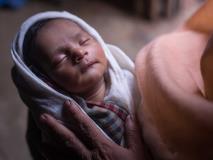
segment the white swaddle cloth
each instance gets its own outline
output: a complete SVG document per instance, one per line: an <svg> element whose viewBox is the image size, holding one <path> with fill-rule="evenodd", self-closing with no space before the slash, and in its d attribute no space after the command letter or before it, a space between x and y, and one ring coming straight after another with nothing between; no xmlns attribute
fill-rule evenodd
<svg viewBox="0 0 213 160"><path fill-rule="evenodd" d="M51 114L58 119L62 119L62 109L64 101L69 99L75 103L76 102L73 98L63 94L53 88L47 84L34 73L31 70L25 63L23 59L23 45L25 36L30 27L37 22L45 19L62 18L68 19L76 23L92 36L99 42L103 49L109 64L109 69L108 67L110 81L110 85L109 92L105 99L110 99L114 100L118 99L127 106L127 110L131 112L131 108L135 106L134 99L137 94L135 89L134 68L134 63L118 48L112 45L105 44L101 36L97 33L95 29L90 26L84 21L78 17L69 13L65 11L62 12L54 11L45 12L39 13L27 19L22 25L13 42L11 52L13 60L15 64L14 66L13 79L16 86L22 99L25 103L32 111L35 119L38 118L38 115L43 112L47 112ZM85 109L81 111L85 113Z"/></svg>

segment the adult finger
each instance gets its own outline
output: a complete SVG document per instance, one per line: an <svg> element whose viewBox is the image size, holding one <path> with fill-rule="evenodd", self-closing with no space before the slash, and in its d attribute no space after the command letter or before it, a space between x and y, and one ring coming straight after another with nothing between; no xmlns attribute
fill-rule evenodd
<svg viewBox="0 0 213 160"><path fill-rule="evenodd" d="M127 142L127 146L129 149L133 149L133 150L137 148L141 148L141 150L143 146L142 144L142 140L140 135L140 131L138 127L137 128L135 119L134 122L129 115L126 120L125 127L126 127L125 136Z"/></svg>
<svg viewBox="0 0 213 160"><path fill-rule="evenodd" d="M85 143L89 145L89 147L94 148L100 145L101 144L107 144L111 143L110 141L104 134L87 115L83 113L78 106L75 106L75 104L69 100L65 102L64 107L64 114L66 121L67 119L68 124L72 124L75 123L77 129L76 131L81 140L85 142Z"/></svg>
<svg viewBox="0 0 213 160"><path fill-rule="evenodd" d="M87 149L75 135L74 133L67 128L61 124L54 118L51 116L47 114L42 114L41 117L42 130L52 137L53 139L57 141L62 148L67 149L78 154L80 156L84 157L88 157L90 153Z"/></svg>

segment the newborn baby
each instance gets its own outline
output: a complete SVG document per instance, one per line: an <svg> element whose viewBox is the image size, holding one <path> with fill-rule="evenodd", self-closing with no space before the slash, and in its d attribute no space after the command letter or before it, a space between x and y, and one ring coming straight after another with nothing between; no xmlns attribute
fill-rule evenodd
<svg viewBox="0 0 213 160"><path fill-rule="evenodd" d="M66 12L45 12L36 15L28 19L22 26L17 36L14 41L14 45L12 49L12 55L16 65L13 72L13 78L21 97L30 109L36 121L42 111L50 113L59 119L63 121L63 117L61 109L64 100L71 99L74 103L77 102L81 107L112 140L117 143L123 145L124 123L127 115L131 113L131 108L137 107L134 101L138 100L133 71L134 66L130 59L119 49L113 46L106 46L96 31L82 20Z"/></svg>

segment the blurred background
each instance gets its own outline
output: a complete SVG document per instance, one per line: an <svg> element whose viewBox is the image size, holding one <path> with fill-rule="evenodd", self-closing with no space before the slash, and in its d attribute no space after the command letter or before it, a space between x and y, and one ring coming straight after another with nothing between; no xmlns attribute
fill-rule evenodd
<svg viewBox="0 0 213 160"><path fill-rule="evenodd" d="M25 136L27 112L27 108L20 99L10 76L10 70L13 64L10 55L10 48L12 39L23 21L28 17L38 12L50 10L66 10L77 15L85 20L96 29L102 36L105 42L116 45L122 49L134 61L135 56L140 49L146 44L158 36L173 30L179 26L202 4L202 0L120 0L42 0L0 0L0 160L32 160L25 140Z"/></svg>

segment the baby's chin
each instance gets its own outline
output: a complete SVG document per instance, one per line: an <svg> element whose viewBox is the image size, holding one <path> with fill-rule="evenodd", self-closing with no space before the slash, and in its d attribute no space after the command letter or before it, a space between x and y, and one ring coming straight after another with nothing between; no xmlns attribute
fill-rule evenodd
<svg viewBox="0 0 213 160"><path fill-rule="evenodd" d="M101 75L98 75L90 77L84 77L82 81L79 83L73 84L67 87L66 88L67 91L72 94L83 95L84 93L90 91L88 90L93 90L93 88L95 88L99 86L100 86L105 83L104 79L104 75L103 74L99 74Z"/></svg>
<svg viewBox="0 0 213 160"><path fill-rule="evenodd" d="M87 71L82 74L82 78L85 79L83 80L89 83L97 83L102 79L105 77L106 69L102 67L102 68L99 67L98 69L95 65L91 67L87 70Z"/></svg>

